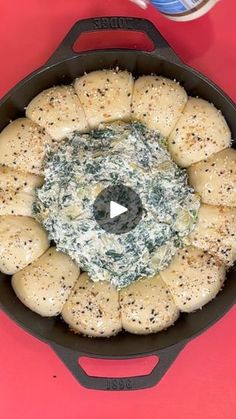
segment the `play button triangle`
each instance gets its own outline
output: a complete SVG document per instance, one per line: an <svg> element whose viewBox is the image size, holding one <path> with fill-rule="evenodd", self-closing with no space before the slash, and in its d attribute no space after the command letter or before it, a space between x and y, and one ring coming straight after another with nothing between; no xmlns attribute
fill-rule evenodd
<svg viewBox="0 0 236 419"><path fill-rule="evenodd" d="M142 217L142 203L139 197L134 190L122 184L118 184L109 186L101 191L95 200L93 206L93 214L96 221L103 230L110 234L123 234L129 232L137 226Z"/></svg>
<svg viewBox="0 0 236 419"><path fill-rule="evenodd" d="M125 207L121 205L114 201L110 201L110 217L111 219L120 215L128 211L129 210Z"/></svg>

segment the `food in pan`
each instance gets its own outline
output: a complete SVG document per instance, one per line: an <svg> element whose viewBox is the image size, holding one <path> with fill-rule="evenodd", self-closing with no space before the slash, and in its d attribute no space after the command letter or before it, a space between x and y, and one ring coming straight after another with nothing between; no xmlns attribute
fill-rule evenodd
<svg viewBox="0 0 236 419"><path fill-rule="evenodd" d="M30 102L26 110L26 118L21 118L9 124L0 135L0 214L0 268L4 273L13 274L12 285L19 299L32 310L43 316L60 315L74 332L96 337L116 335L121 329L137 334L155 333L172 325L181 312L190 312L200 308L214 298L223 286L226 269L236 261L235 229L236 153L230 146L230 131L222 114L211 104L199 98L189 98L178 82L159 76L143 76L136 80L127 71L105 70L90 73L76 79L73 86L56 86L41 93ZM140 195L144 209L141 220L133 230L117 236L102 230L93 217L92 204L103 188L121 182L132 188ZM51 239L56 246L49 248Z"/></svg>

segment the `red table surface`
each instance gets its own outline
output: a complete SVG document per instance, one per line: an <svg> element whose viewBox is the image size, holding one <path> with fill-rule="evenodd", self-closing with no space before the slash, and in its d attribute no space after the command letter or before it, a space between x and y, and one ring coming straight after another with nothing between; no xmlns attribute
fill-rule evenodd
<svg viewBox="0 0 236 419"><path fill-rule="evenodd" d="M79 385L67 369L47 345L34 338L14 324L2 311L0 315L0 419L29 419L49 418L62 419L88 418L103 419L112 418L185 419L191 418L216 419L230 419L236 416L236 370L235 353L236 339L235 316L236 312L235 307L215 325L187 345L160 383L153 388L136 392L105 392L88 390ZM189 23L178 23L169 21L161 16L151 7L145 12L125 0L69 0L36 0L6 1L0 0L0 96L6 93L10 88L31 71L44 63L76 20L96 16L118 15L141 16L148 18L154 22L184 62L201 71L223 88L232 98L236 100L236 87L235 78L236 56L235 49L236 41L235 18L236 5L234 0L223 0L205 17ZM117 374L125 369L131 374L143 371L151 367L152 359L128 361L110 361L107 366L98 360L86 362L87 371L108 374ZM115 42L111 36L90 41L90 47L107 45L109 39ZM123 46L134 46L133 37L129 44L129 38L120 36L117 41Z"/></svg>

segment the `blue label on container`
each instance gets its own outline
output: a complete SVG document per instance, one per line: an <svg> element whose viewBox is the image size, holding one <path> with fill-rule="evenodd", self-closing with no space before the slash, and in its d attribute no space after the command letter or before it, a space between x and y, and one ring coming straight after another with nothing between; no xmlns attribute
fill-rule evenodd
<svg viewBox="0 0 236 419"><path fill-rule="evenodd" d="M157 8L160 12L168 14L180 14L189 11L200 4L204 0L152 0L153 5Z"/></svg>

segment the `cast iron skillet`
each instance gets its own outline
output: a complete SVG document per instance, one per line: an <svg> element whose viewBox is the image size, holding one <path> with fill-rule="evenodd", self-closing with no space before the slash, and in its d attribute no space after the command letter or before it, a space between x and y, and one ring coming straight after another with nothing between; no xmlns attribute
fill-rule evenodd
<svg viewBox="0 0 236 419"><path fill-rule="evenodd" d="M202 309L190 314L182 314L174 326L157 334L145 336L138 336L126 333L108 339L104 338L93 339L73 334L59 318L43 318L26 308L16 297L11 287L10 278L0 273L0 303L4 311L20 325L35 336L47 342L55 351L79 381L83 385L89 388L103 390L131 390L150 387L158 382L189 340L205 330L218 320L232 306L235 299L236 283L235 279L236 273L234 268L229 271L227 280L223 290L216 298ZM202 75L183 64L151 22L143 19L119 17L82 20L76 23L45 66L34 72L16 86L0 103L0 129L4 128L9 122L24 114L24 108L32 98L44 89L56 84L71 82L74 78L88 71L119 66L122 69L127 69L137 76L145 74L155 73L179 80L189 94L194 96L198 95L212 102L223 112L232 131L232 138L236 138L236 108L229 98L217 87ZM73 45L75 41L82 33L87 32L112 29L117 30L121 29L146 33L153 43L155 48L152 53L119 49L94 51L78 54L73 51ZM129 378L105 378L88 376L78 364L78 358L83 355L93 357L113 359L121 359L137 357L142 357L155 353L159 358L159 363L149 375Z"/></svg>

